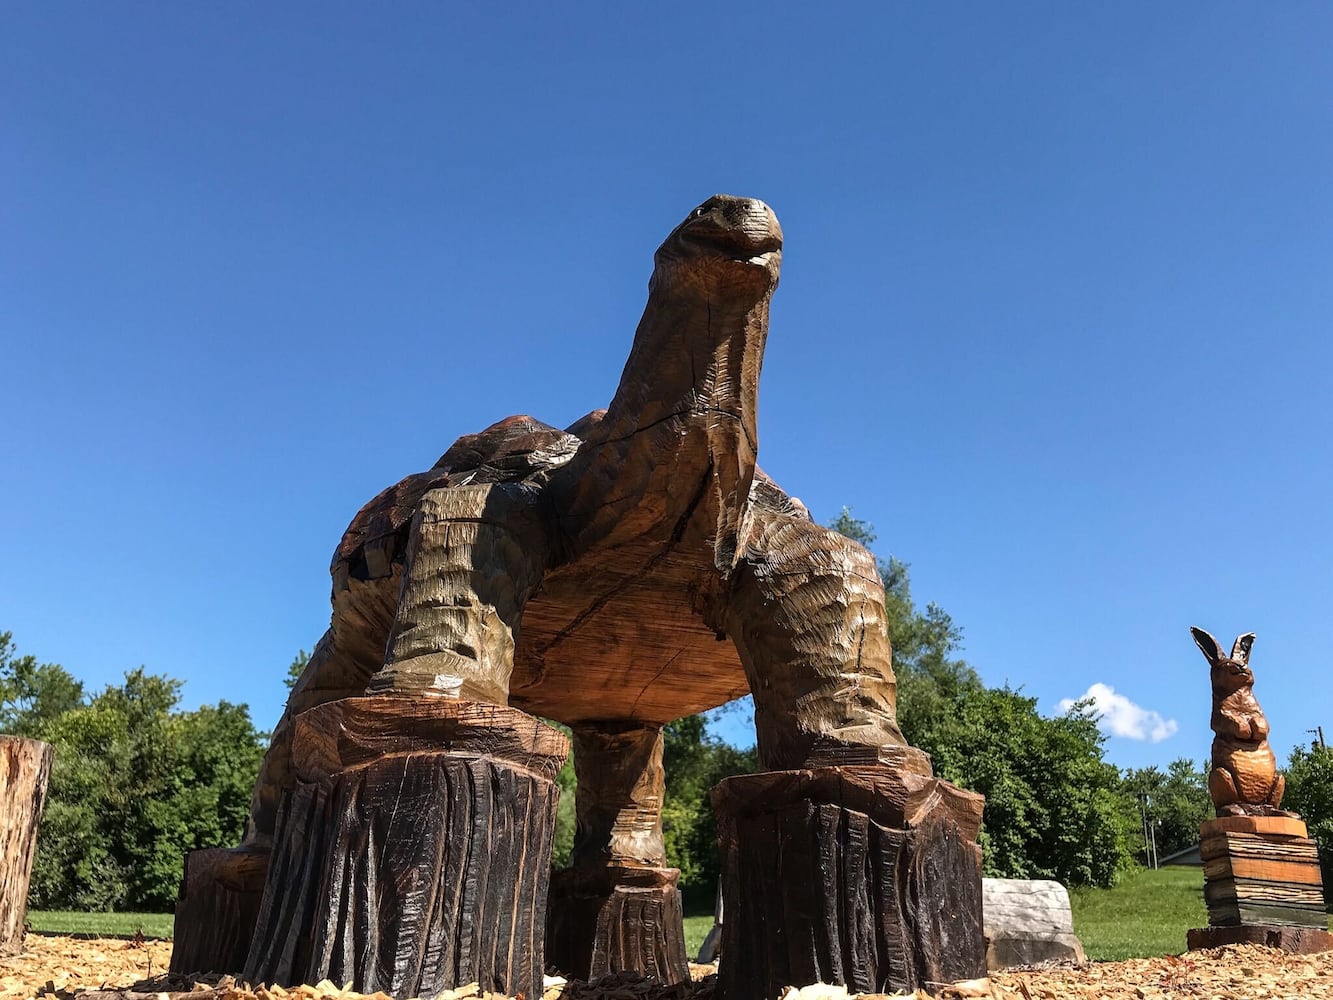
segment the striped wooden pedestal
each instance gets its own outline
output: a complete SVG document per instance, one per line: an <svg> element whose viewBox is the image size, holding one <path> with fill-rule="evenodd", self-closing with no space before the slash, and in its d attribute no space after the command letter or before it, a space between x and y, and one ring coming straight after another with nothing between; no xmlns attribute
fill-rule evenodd
<svg viewBox="0 0 1333 1000"><path fill-rule="evenodd" d="M1205 895L1210 927L1189 931L1188 944L1191 949L1213 947L1226 943L1253 941L1291 950L1320 951L1333 948L1333 936L1329 935L1316 846L1299 818L1242 816L1212 819L1201 824L1201 855L1204 863Z"/></svg>

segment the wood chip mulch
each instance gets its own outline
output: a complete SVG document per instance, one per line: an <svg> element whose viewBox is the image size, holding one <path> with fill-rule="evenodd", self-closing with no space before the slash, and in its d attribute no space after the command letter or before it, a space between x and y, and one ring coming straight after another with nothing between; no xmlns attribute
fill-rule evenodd
<svg viewBox="0 0 1333 1000"><path fill-rule="evenodd" d="M996 973L989 978L939 989L937 993L917 992L914 1000L963 1000L974 997L996 1000L1251 1000L1333 1000L1333 952L1314 955L1293 955L1255 945L1238 945L1177 956ZM164 973L171 955L169 942L28 935L22 954L0 960L0 1000L178 1000L314 1000L361 997L328 982L285 990L250 987L225 977L196 982L168 978ZM589 984L548 978L542 1000L714 1000L713 966L691 966L696 982L665 988L625 974ZM814 986L788 990L783 1000L847 1000L848 994L839 987ZM502 1000L470 984L431 1000ZM861 1000L885 1000L881 995L861 995ZM374 1000L390 1000L382 994L374 994Z"/></svg>

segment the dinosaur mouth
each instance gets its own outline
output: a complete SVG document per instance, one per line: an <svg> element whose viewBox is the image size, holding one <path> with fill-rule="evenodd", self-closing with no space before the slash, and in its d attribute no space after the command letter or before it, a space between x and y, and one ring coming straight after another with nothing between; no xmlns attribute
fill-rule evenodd
<svg viewBox="0 0 1333 1000"><path fill-rule="evenodd" d="M759 267L770 267L783 245L781 228L771 209L760 200L718 195L699 205L677 229L667 244L675 244L676 256L721 259Z"/></svg>
<svg viewBox="0 0 1333 1000"><path fill-rule="evenodd" d="M737 262L761 266L765 266L772 260L772 255L782 250L782 239L777 237L769 237L757 240L746 238L748 234L724 231L719 232L681 233L681 242L695 251L695 255L730 259Z"/></svg>

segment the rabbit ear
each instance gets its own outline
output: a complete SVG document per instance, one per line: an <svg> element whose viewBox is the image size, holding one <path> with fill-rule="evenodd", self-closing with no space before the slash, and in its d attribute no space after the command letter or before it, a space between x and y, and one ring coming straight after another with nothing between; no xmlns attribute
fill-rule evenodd
<svg viewBox="0 0 1333 1000"><path fill-rule="evenodd" d="M1211 664L1215 663L1224 658L1222 651L1215 638L1205 630L1195 627L1191 627L1191 632L1197 645Z"/></svg>
<svg viewBox="0 0 1333 1000"><path fill-rule="evenodd" d="M1243 665L1247 665L1250 652L1253 643L1256 637L1254 633L1245 633L1236 638L1231 654L1231 659Z"/></svg>

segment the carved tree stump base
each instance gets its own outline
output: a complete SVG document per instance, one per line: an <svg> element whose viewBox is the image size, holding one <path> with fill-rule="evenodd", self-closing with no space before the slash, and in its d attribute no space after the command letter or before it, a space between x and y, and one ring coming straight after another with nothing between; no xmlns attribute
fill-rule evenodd
<svg viewBox="0 0 1333 1000"><path fill-rule="evenodd" d="M684 941L682 900L677 885L679 871L675 869L610 866L598 869L567 869L554 873L551 886L546 945L546 963L566 976L587 981L618 972L633 972L669 985L690 981Z"/></svg>
<svg viewBox="0 0 1333 1000"><path fill-rule="evenodd" d="M1270 924L1256 924L1240 926L1195 928L1187 931L1187 946L1190 951L1215 948L1233 944L1255 944L1277 949L1292 954L1312 954L1333 950L1333 934L1320 928Z"/></svg>
<svg viewBox="0 0 1333 1000"><path fill-rule="evenodd" d="M719 989L726 1000L769 1000L789 985L844 984L850 992L906 993L920 987L937 993L938 984L985 976L980 850L976 843L983 798L917 772L874 764L755 774L724 779L712 792L722 850L724 908Z"/></svg>
<svg viewBox="0 0 1333 1000"><path fill-rule="evenodd" d="M485 991L540 996L546 903L558 788L553 779L568 752L568 741L555 730L516 710L455 700L385 697L347 699L314 708L297 718L292 750L300 783L283 797L262 908L244 972L251 982L294 984L330 979L366 993L382 991L395 996L430 995L474 981Z"/></svg>
<svg viewBox="0 0 1333 1000"><path fill-rule="evenodd" d="M268 849L244 847L199 850L188 853L175 914L170 972L174 975L197 973L218 973L239 974L243 969L259 914L270 856Z"/></svg>
<svg viewBox="0 0 1333 1000"><path fill-rule="evenodd" d="M1200 850L1204 865L1205 895L1210 927L1231 927L1249 925L1286 925L1326 930L1327 922L1317 848L1302 820L1291 817L1239 816L1207 820L1200 826Z"/></svg>

